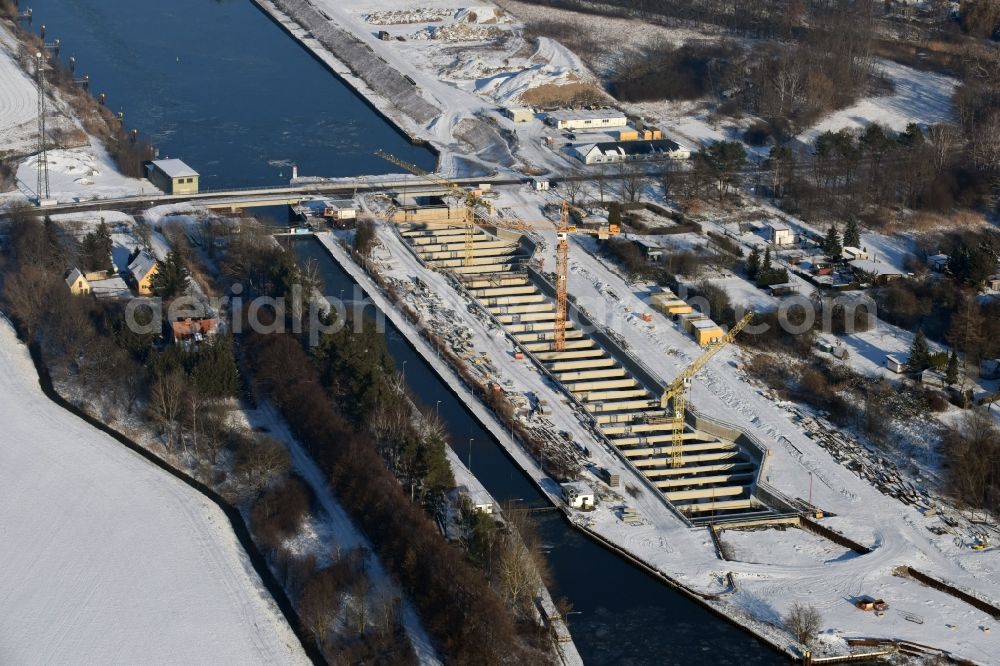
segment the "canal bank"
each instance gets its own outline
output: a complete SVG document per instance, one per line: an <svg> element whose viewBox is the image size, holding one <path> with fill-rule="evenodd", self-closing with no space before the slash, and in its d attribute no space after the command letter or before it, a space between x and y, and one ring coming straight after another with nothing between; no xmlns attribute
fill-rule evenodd
<svg viewBox="0 0 1000 666"><path fill-rule="evenodd" d="M554 594L565 594L576 608L588 606L586 597L625 568L642 576L634 585L620 584L614 588L627 600L641 586L646 594L659 590L678 613L655 621L656 612L644 614L643 619L604 615L600 604L594 604L590 612L614 627L595 627L596 634L587 633L589 617L574 618L572 633L586 663L647 663L642 659L669 647L676 651L666 663L686 664L701 663L700 653L711 653L714 663L765 664L782 662L781 655L793 657L787 646L774 643L755 631L751 623L729 615L711 603L712 596L697 593L573 520L564 512L559 484L542 473L536 462L510 435L491 410L482 403L411 322L397 309L330 233L316 234L316 242L299 239L298 243L310 243L335 263L343 275L331 285L330 271L320 264L329 296L335 294L342 284L357 285L387 319L386 334L395 357L399 352L392 345L394 335L412 351L403 357L404 377L417 395L428 396L429 382L425 379L417 386L412 385L413 357L435 375L434 379L479 425L492 442L469 441L469 462L488 459L490 467L480 463L472 464L472 471L495 496L503 500L536 499L552 503L565 513L559 517L546 517L539 522L544 537L573 540L573 550L587 550L587 561L595 563L592 570L573 557L570 563L549 553L556 580ZM657 637L663 644L644 648L631 655L618 655L612 660L601 655L610 651L599 638L606 638L605 629L623 637L623 625L636 620L650 639L649 632L666 632ZM497 459L495 452L531 486L530 491L522 485L491 477L504 467ZM465 456L463 434L470 426L462 425L458 434L452 426L452 445L458 455ZM300 258L321 260L315 252L305 251L300 244L296 249ZM451 423L453 410L441 411L444 421ZM442 395L433 393L425 398L431 405ZM496 450L487 458L487 443ZM714 626L695 628L703 622ZM729 650L735 661L727 661Z"/></svg>
<svg viewBox="0 0 1000 666"><path fill-rule="evenodd" d="M416 120L392 111L396 108L389 99L372 89L368 82L355 74L355 70L333 50L334 44L321 42L283 11L276 2L269 0L250 0L254 5L338 79L352 90L360 100L402 136L416 146L424 146L438 158L440 154L437 148L418 135Z"/></svg>
<svg viewBox="0 0 1000 666"><path fill-rule="evenodd" d="M250 0L258 8L355 93L369 107L415 145L430 145L417 134L442 111L423 98L414 84L376 55L356 37L336 26L329 17L305 2L266 0ZM360 74L363 69L375 63L379 69L365 77Z"/></svg>
<svg viewBox="0 0 1000 666"><path fill-rule="evenodd" d="M60 39L59 59L75 58L77 76L89 75L91 94L106 94L106 106L115 113L123 112L126 128L135 128L157 146L161 157L180 157L199 172L203 189L224 189L288 184L293 163L301 174L340 177L386 173L389 165L372 154L378 146L426 169L434 169L438 156L429 146L416 146L339 77L331 75L331 68L251 2L210 2L206 0L178 0L139 7L127 0L33 0L33 31L46 25L46 41Z"/></svg>

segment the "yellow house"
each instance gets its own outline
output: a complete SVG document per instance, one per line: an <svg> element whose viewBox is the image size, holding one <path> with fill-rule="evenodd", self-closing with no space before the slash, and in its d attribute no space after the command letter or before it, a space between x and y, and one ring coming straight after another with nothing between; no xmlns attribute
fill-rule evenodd
<svg viewBox="0 0 1000 666"><path fill-rule="evenodd" d="M179 159L154 160L149 167L148 178L154 185L168 194L196 194L199 190L199 174Z"/></svg>
<svg viewBox="0 0 1000 666"><path fill-rule="evenodd" d="M159 272L159 264L155 258L146 250L142 250L129 265L128 268L136 287L137 293L141 296L149 296L153 294L152 285L153 277Z"/></svg>
<svg viewBox="0 0 1000 666"><path fill-rule="evenodd" d="M79 269L75 268L70 271L66 278L66 282L72 295L89 295L91 292L91 287L87 279Z"/></svg>

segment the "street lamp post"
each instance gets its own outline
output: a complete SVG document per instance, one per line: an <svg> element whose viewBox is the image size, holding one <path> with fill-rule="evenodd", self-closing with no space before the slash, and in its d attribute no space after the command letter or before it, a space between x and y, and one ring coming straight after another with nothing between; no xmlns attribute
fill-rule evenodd
<svg viewBox="0 0 1000 666"><path fill-rule="evenodd" d="M474 438L470 438L469 441L468 467L471 473L471 463L472 449L472 445L474 441Z"/></svg>

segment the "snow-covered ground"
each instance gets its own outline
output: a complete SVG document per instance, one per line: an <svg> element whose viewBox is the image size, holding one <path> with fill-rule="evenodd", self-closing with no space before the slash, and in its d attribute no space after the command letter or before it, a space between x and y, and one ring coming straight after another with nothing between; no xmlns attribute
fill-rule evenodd
<svg viewBox="0 0 1000 666"><path fill-rule="evenodd" d="M14 59L18 46L15 39L5 27L0 26L0 101L0 156L6 151L23 151L32 147L36 143L37 89L34 83L29 77L17 64Z"/></svg>
<svg viewBox="0 0 1000 666"><path fill-rule="evenodd" d="M910 122L927 125L950 121L952 117L951 99L958 81L946 75L917 70L891 61L881 60L877 67L881 74L891 81L893 88L892 94L861 99L853 105L830 114L809 129L799 134L797 138L802 144L811 145L820 134L826 131L837 131L845 127L849 129L862 129L875 122L899 132Z"/></svg>
<svg viewBox="0 0 1000 666"><path fill-rule="evenodd" d="M0 561L4 562L0 576L0 661L13 664L78 663L229 663L252 664L309 663L295 637L254 572L221 510L195 491L48 400L41 392L32 361L5 319L0 324L0 420L4 425L0 455Z"/></svg>
<svg viewBox="0 0 1000 666"><path fill-rule="evenodd" d="M781 562L792 565L803 566L817 565L852 559L857 554L822 537L797 528L767 528L765 529L733 529L720 531L719 538L727 559L755 563L770 563Z"/></svg>
<svg viewBox="0 0 1000 666"><path fill-rule="evenodd" d="M931 522L917 510L883 494L835 461L795 423L786 407L746 382L737 368L741 360L736 349L722 351L695 380L693 387L693 405L700 411L750 432L772 449L765 480L789 496L804 498L809 494L810 472L814 478L813 503L839 515L837 530L868 530L866 542L876 548L872 554L811 567L792 566L782 560L764 565L728 563L722 567L704 545L691 551L657 529L627 528L610 520L595 527L615 540L625 538L631 550L658 567L698 580L726 569L735 573L739 591L728 600L759 617L761 600L779 617L796 601L816 605L824 614L824 625L846 636L887 635L932 644L986 664L1000 644L980 626L989 626L992 618L958 601L893 574L893 568L906 563L991 599L1000 599L1000 579L996 576L997 550L974 551L960 534L935 535L927 529ZM633 314L646 306L627 284L588 253L576 252L571 261L570 294L626 338L633 353L663 378L670 379L701 353L692 339L656 312L652 329ZM872 625L872 616L857 612L845 599L872 590L874 595L896 600L898 608L922 615L926 623L919 625L891 612ZM619 296L609 299L608 290ZM634 530L648 531L644 537Z"/></svg>
<svg viewBox="0 0 1000 666"><path fill-rule="evenodd" d="M159 190L147 180L130 178L122 175L115 166L105 148L92 138L90 145L78 148L54 150L48 151L48 163L50 198L63 203L124 197L143 193L162 194ZM21 162L17 172L17 178L32 190L36 189L38 156L34 155Z"/></svg>

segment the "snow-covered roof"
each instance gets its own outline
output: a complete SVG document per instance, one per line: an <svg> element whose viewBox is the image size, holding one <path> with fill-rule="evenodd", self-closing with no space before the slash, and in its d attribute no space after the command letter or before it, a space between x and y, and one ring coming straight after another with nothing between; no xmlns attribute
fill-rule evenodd
<svg viewBox="0 0 1000 666"><path fill-rule="evenodd" d="M594 495L593 489L586 483L582 481L574 481L561 484L561 487L564 493L573 492L579 495Z"/></svg>
<svg viewBox="0 0 1000 666"><path fill-rule="evenodd" d="M773 230L776 231L789 231L790 227L786 224L778 222L772 222L767 225Z"/></svg>
<svg viewBox="0 0 1000 666"><path fill-rule="evenodd" d="M122 278L118 276L114 276L106 279L90 282L91 293L100 298L116 298L128 296L131 293L128 286Z"/></svg>
<svg viewBox="0 0 1000 666"><path fill-rule="evenodd" d="M548 118L555 120L582 120L591 119L595 120L604 119L617 119L626 117L623 112L613 109L582 109L578 110L571 110L553 111L547 113Z"/></svg>
<svg viewBox="0 0 1000 666"><path fill-rule="evenodd" d="M148 275L155 267L158 261L146 250L142 250L136 258L129 264L128 268L130 272L137 280L141 280Z"/></svg>
<svg viewBox="0 0 1000 666"><path fill-rule="evenodd" d="M334 208L338 210L353 210L357 207L354 201L349 199L328 199L324 200L327 207Z"/></svg>
<svg viewBox="0 0 1000 666"><path fill-rule="evenodd" d="M720 329L719 325L713 321L708 319L700 319L692 322L692 326L696 329L703 330Z"/></svg>
<svg viewBox="0 0 1000 666"><path fill-rule="evenodd" d="M73 268L67 276L66 281L67 285L72 287L78 280L83 279L86 281L81 271L77 268Z"/></svg>
<svg viewBox="0 0 1000 666"><path fill-rule="evenodd" d="M171 178L188 177L196 177L200 175L180 159L165 159L163 160L156 160L152 162L153 166Z"/></svg>
<svg viewBox="0 0 1000 666"><path fill-rule="evenodd" d="M882 262L878 262L871 260L860 259L849 262L852 267L863 272L882 276L885 275L902 275L901 271L889 264Z"/></svg>

